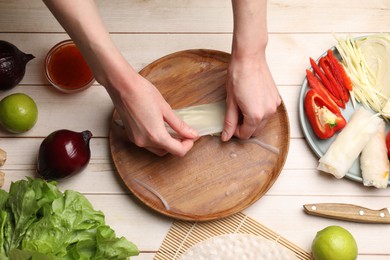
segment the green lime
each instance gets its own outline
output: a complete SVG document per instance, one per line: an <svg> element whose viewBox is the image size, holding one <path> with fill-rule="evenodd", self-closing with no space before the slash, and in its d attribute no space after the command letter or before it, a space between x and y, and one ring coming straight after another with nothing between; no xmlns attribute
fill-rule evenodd
<svg viewBox="0 0 390 260"><path fill-rule="evenodd" d="M0 122L4 128L10 132L15 133L23 133L31 129L35 124L37 120L38 116L38 109L36 104L33 99L29 96L25 94L21 93L16 93L5 97L0 102Z"/></svg>
<svg viewBox="0 0 390 260"><path fill-rule="evenodd" d="M354 238L350 232L343 228L339 226L328 226L322 230L317 233L312 243L312 252L315 260L353 260L357 258L358 252L357 244Z"/></svg>

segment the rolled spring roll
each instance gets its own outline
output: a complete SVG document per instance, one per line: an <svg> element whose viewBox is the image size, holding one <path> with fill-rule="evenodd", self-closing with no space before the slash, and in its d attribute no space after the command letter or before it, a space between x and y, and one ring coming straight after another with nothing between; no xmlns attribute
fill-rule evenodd
<svg viewBox="0 0 390 260"><path fill-rule="evenodd" d="M385 136L385 123L381 122L379 129L375 135L371 138L364 148L361 154L360 159L360 165L362 174L363 182L364 186L373 186L377 188L386 188L388 184L389 174L389 163L386 145Z"/></svg>
<svg viewBox="0 0 390 260"><path fill-rule="evenodd" d="M344 177L367 143L378 130L380 125L383 120L366 109L362 107L355 111L350 120L338 135L326 152L320 159L317 169L331 174L339 179Z"/></svg>

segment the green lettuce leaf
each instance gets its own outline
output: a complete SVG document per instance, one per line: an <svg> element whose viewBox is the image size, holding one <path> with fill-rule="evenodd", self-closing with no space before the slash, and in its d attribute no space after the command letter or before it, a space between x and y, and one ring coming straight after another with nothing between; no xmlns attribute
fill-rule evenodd
<svg viewBox="0 0 390 260"><path fill-rule="evenodd" d="M130 248L134 252L139 251L135 245L128 241L123 237L120 238L116 237L115 231L108 226L104 225L98 228L96 236L97 236L97 251L94 259L125 259L128 253L127 252Z"/></svg>
<svg viewBox="0 0 390 260"><path fill-rule="evenodd" d="M0 260L4 257L10 257L10 259L47 259L38 257L42 254L50 259L126 259L139 254L138 247L123 237L117 238L114 231L106 225L103 212L95 210L89 201L79 192L68 190L63 193L59 191L55 182L48 182L44 180L28 178L27 180L21 180L11 184L9 195L4 191L0 189Z"/></svg>
<svg viewBox="0 0 390 260"><path fill-rule="evenodd" d="M78 192L72 191L66 191L63 196L53 201L52 206L52 211L45 215L38 221L32 224L26 234L23 240L22 248L41 252L49 255L64 256L67 254L67 247L71 244L97 237L96 236L96 230L99 226L104 225L104 216L102 212L94 210L92 206L86 198ZM48 226L50 228L50 232L42 234L41 230L48 230Z"/></svg>
<svg viewBox="0 0 390 260"><path fill-rule="evenodd" d="M7 240L8 244L5 251L15 248L19 248L21 242L27 230L33 222L37 221L39 214L49 209L53 200L61 196L61 192L56 188L56 183L43 181L39 179L29 179L26 181L18 181L11 184L8 200L8 206L10 210L8 213L9 217L8 228L8 235L13 234Z"/></svg>
<svg viewBox="0 0 390 260"><path fill-rule="evenodd" d="M52 257L50 257L38 252L22 250L18 249L12 249L10 253L9 258L11 260L59 260ZM0 260L2 260L1 257Z"/></svg>

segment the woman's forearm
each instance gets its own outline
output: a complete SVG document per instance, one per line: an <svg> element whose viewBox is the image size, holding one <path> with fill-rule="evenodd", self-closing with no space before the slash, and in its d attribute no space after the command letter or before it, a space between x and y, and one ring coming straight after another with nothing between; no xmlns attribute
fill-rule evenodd
<svg viewBox="0 0 390 260"><path fill-rule="evenodd" d="M120 86L122 84L116 84L110 81L117 78L123 68L127 70L126 75L137 74L124 59L112 40L101 18L94 0L44 0L44 2L62 26L77 45L83 54L94 74L97 81L110 90L116 86Z"/></svg>
<svg viewBox="0 0 390 260"><path fill-rule="evenodd" d="M267 0L232 0L234 20L232 50L231 57L227 73L227 82L226 87L227 95L226 99L227 107L224 130L221 137L223 141L228 141L234 135L241 139L247 139L253 136L259 135L266 121L277 109L281 101L278 91L266 60L266 54L265 50L268 42L267 17Z"/></svg>
<svg viewBox="0 0 390 260"><path fill-rule="evenodd" d="M123 122L128 138L137 145L161 156L168 153L178 156L183 156L191 149L197 136L196 132L192 129L176 115L155 86L135 71L118 50L105 27L93 0L44 0L45 3L80 49L93 72L97 81L105 87L111 98L115 107ZM165 128L165 122L182 137L180 140L172 137Z"/></svg>
<svg viewBox="0 0 390 260"><path fill-rule="evenodd" d="M267 0L232 0L234 25L233 33L232 52L233 58L241 59L246 58L260 58L265 55L265 49L268 42L267 17Z"/></svg>

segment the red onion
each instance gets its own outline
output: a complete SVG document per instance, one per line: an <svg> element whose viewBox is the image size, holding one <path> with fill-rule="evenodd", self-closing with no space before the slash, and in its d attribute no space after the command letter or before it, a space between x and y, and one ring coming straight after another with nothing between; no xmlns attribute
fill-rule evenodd
<svg viewBox="0 0 390 260"><path fill-rule="evenodd" d="M0 90L7 90L12 88L16 86L23 78L25 74L25 68L27 63L35 57L31 54L26 54L21 51L14 45L6 41L0 40Z"/></svg>
<svg viewBox="0 0 390 260"><path fill-rule="evenodd" d="M64 129L53 132L47 136L40 145L37 164L37 173L46 179L57 180L69 177L84 170L88 164L90 159L90 149L89 144L92 134L88 129L82 132L76 132Z"/></svg>

